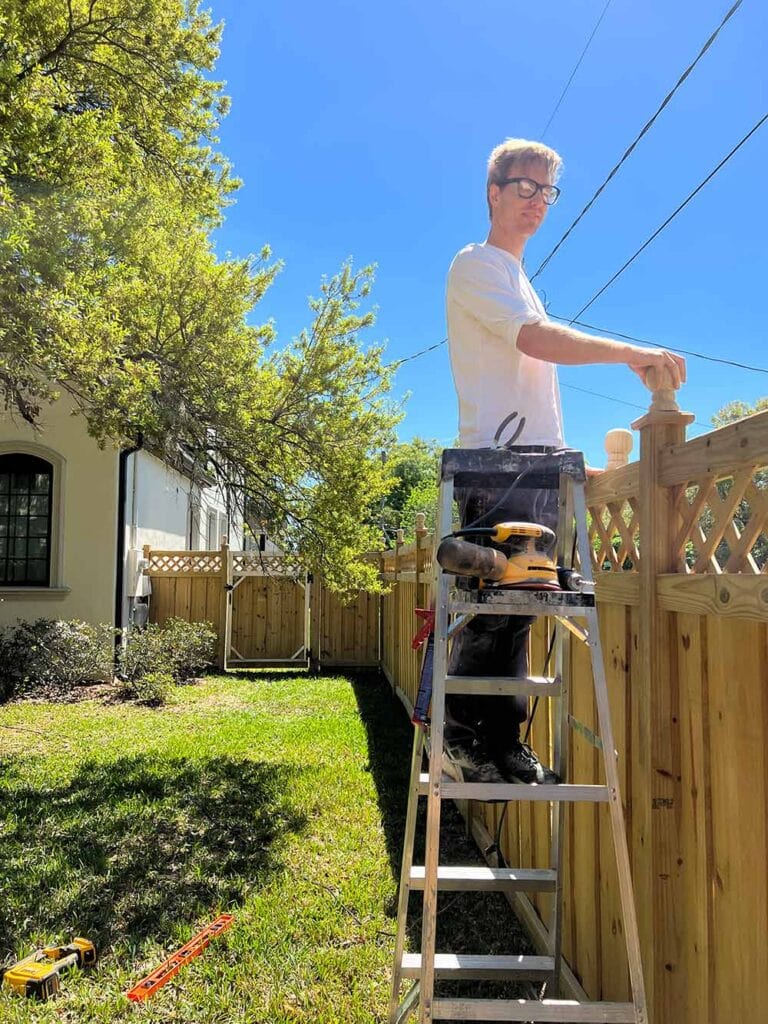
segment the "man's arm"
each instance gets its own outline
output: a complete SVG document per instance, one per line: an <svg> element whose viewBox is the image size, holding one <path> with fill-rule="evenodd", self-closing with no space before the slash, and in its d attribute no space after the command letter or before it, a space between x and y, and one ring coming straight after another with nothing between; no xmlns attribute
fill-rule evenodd
<svg viewBox="0 0 768 1024"><path fill-rule="evenodd" d="M607 364L613 363L626 365L636 373L645 384L647 370L653 367L668 371L673 386L676 390L686 380L686 366L684 358L676 354L660 348L645 348L600 337L594 337L568 327L545 322L535 324L526 324L520 328L517 339L517 349L532 358L564 365Z"/></svg>

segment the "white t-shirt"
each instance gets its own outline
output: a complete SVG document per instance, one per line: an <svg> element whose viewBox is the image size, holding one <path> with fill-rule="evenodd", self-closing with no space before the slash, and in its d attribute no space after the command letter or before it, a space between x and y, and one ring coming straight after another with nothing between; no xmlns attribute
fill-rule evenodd
<svg viewBox="0 0 768 1024"><path fill-rule="evenodd" d="M450 360L459 402L460 445L464 448L491 447L500 422L514 410L519 414L503 432L500 441L508 440L524 415L527 422L516 444L563 446L562 417L557 372L554 364L529 357L517 349L517 337L522 326L547 321L546 313L517 258L496 246L482 243L468 245L457 254L450 268L447 285L447 316Z"/></svg>

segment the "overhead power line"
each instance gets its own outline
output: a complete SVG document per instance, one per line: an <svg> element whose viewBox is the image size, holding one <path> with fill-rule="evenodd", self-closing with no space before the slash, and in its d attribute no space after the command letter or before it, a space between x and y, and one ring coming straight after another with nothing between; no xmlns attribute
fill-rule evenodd
<svg viewBox="0 0 768 1024"><path fill-rule="evenodd" d="M731 360L706 355L690 350L675 347L665 343L661 344L610 329L593 325L580 320L562 317L548 311L547 316L570 325L574 324L602 334L606 334L646 346L662 347L668 350L705 360L755 372L768 374L768 368L746 364Z"/></svg>
<svg viewBox="0 0 768 1024"><path fill-rule="evenodd" d="M607 1L593 29L570 76L567 81L546 124L539 136L542 142L560 106L581 64L604 17L612 1L608 0Z"/></svg>
<svg viewBox="0 0 768 1024"><path fill-rule="evenodd" d="M596 397L602 398L616 403L621 404L647 412L647 407L639 404L620 399L570 384L559 381L559 387L581 392ZM711 424L706 424L694 419L693 424L711 429Z"/></svg>
<svg viewBox="0 0 768 1024"><path fill-rule="evenodd" d="M448 339L447 337L439 342L403 358L394 361L386 365L386 368L396 368L404 363L417 358L442 346L447 343Z"/></svg>
<svg viewBox="0 0 768 1024"><path fill-rule="evenodd" d="M632 263L639 256L698 193L720 170L731 158L768 119L767 112L753 127L730 151L695 189L688 196L619 269L579 310L575 315L573 322L579 317L601 296Z"/></svg>
<svg viewBox="0 0 768 1024"><path fill-rule="evenodd" d="M643 346L666 349L706 361L729 366L753 372L768 374L768 368L716 357L698 352L642 338L604 327L594 325L575 318L567 318L548 311L547 315L553 319L570 325L574 325L591 330L603 335L608 335L630 341ZM449 339L445 338L438 342L401 359L395 360L385 366L394 369L405 363L437 349L446 344Z"/></svg>
<svg viewBox="0 0 768 1024"><path fill-rule="evenodd" d="M686 69L653 115L644 126L619 161L611 171L587 204L582 210L532 276L531 282L540 274L574 229L593 205L623 164L630 156L640 141L649 130L675 94L691 73L699 61L715 41L721 30L742 4L743 0L736 0L702 48L694 60Z"/></svg>

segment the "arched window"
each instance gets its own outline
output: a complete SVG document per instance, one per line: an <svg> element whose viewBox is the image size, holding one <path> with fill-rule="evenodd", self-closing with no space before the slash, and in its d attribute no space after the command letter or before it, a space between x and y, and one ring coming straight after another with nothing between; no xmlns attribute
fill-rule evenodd
<svg viewBox="0 0 768 1024"><path fill-rule="evenodd" d="M50 586L53 466L42 458L23 453L0 454L0 586Z"/></svg>

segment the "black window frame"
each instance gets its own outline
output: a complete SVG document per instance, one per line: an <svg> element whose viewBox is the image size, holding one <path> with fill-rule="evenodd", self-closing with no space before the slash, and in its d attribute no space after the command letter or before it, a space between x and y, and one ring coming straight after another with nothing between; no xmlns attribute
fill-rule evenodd
<svg viewBox="0 0 768 1024"><path fill-rule="evenodd" d="M40 456L22 452L0 452L0 478L8 476L8 509L4 512L0 501L0 524L6 524L6 554L0 554L0 588L15 587L44 588L51 586L51 554L53 523L53 499L54 465ZM43 492L34 492L31 477L43 474L48 478L47 492L47 526L45 534L30 535L30 519L40 517L32 513L32 498L40 496ZM28 551L30 536L34 539L46 538L45 571L43 578L31 578L29 570L31 561L39 562L43 559L30 559ZM23 515L11 515L11 497L24 492L12 491L14 474L25 474L30 476L30 483L26 490L27 510ZM26 539L26 552L23 559L26 570L21 578L13 578L12 563L21 560L12 550L19 539ZM19 525L18 520L26 520L26 527L21 534L17 532ZM0 499L6 493L0 485Z"/></svg>

